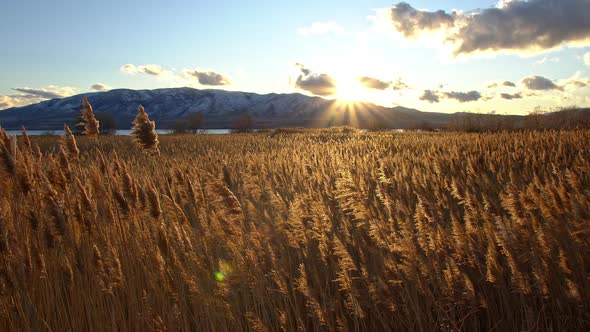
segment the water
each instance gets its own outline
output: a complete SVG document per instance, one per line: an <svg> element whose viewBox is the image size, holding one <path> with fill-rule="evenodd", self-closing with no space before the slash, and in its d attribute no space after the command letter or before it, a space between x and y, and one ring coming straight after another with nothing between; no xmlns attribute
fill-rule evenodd
<svg viewBox="0 0 590 332"><path fill-rule="evenodd" d="M50 136L60 135L65 135L65 130L27 130L28 135L31 136L49 135ZM229 129L207 129L199 131L199 134L229 134L231 130ZM114 134L124 136L129 136L132 131L130 130L116 130ZM22 135L21 130L7 130L7 133L12 136L18 136ZM156 132L160 135L170 134L174 131L166 129L157 129Z"/></svg>

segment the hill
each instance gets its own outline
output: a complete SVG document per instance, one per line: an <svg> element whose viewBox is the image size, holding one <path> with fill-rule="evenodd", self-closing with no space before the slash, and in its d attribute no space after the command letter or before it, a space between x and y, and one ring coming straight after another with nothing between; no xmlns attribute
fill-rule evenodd
<svg viewBox="0 0 590 332"><path fill-rule="evenodd" d="M252 115L256 127L263 128L286 127L297 126L314 128L347 125L363 128L431 129L452 127L465 130L477 131L482 129L519 128L542 123L554 128L556 124L571 126L587 123L590 118L590 112L586 109L569 110L562 114L554 113L527 121L526 116L456 113L452 114L444 113L422 112L414 109L399 107L390 108L362 102L350 103L299 94L264 94L219 90L199 90L191 88L167 88L165 89L143 90L117 89L104 92L86 93L64 98L47 100L39 103L17 108L12 108L0 111L0 126L6 129L19 129L22 125L31 130L50 130L61 129L64 123L71 124L77 122L83 95L88 98L96 113L106 113L111 115L118 129L128 129L136 114L138 105L143 105L152 119L156 121L159 129L172 128L177 121L181 121L192 113L201 112L204 117L203 128L231 128L236 119L245 114Z"/></svg>
<svg viewBox="0 0 590 332"><path fill-rule="evenodd" d="M139 104L144 106L152 119L157 122L159 128L171 128L177 120L187 117L191 113L202 112L204 116L204 128L229 128L234 120L244 114L253 115L257 127L281 127L285 126L326 127L338 125L354 125L362 127L412 128L427 121L435 126L447 123L452 115L439 113L426 113L402 107L388 108L368 103L349 104L317 97L311 97L300 94L262 94L216 90L200 90L189 88L170 88L168 89L142 90L118 89L105 92L87 93L59 99L54 99L27 106L0 111L0 125L7 129L17 129L24 125L28 129L46 130L59 129L66 123L75 122L79 114L81 98L86 96L97 113L107 112L113 116L118 128L128 128L135 115Z"/></svg>

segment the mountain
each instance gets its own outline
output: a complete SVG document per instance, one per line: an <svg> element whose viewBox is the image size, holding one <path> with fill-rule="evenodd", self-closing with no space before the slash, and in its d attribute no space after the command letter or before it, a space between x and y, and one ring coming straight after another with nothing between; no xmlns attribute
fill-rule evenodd
<svg viewBox="0 0 590 332"><path fill-rule="evenodd" d="M138 105L143 105L152 120L156 121L157 127L161 129L172 128L177 121L181 121L192 113L199 112L203 113L203 128L231 128L236 119L244 114L252 115L256 127L264 127L268 128L293 126L312 127L324 127L346 125L351 125L362 128L442 128L454 123L460 125L471 124L477 122L502 122L520 125L525 117L519 116L479 115L475 118L459 113L452 114L421 112L417 110L400 107L388 108L369 103L347 103L299 94L262 94L217 90L200 90L189 88L171 88L167 89L143 90L118 89L104 92L89 93L58 99L54 99L18 108L12 108L0 111L0 126L6 129L19 129L22 125L31 130L50 130L61 129L64 123L75 124L80 113L82 96L86 96L94 109L95 113L110 113L119 129L129 129L136 114Z"/></svg>
<svg viewBox="0 0 590 332"><path fill-rule="evenodd" d="M138 105L143 105L151 118L156 121L158 128L172 128L176 122L195 112L202 112L204 116L204 128L230 128L235 119L244 114L253 115L257 127L275 127L290 126L323 127L338 125L355 124L361 127L376 125L399 128L406 128L422 118L426 113L400 107L386 108L367 103L358 103L354 105L355 110L349 105L337 101L297 94L262 94L216 90L200 90L189 88L172 88L168 89L142 90L117 89L105 92L89 93L58 99L54 99L27 106L0 111L0 125L7 129L17 129L24 125L28 129L48 130L62 128L64 123L73 124L80 113L82 96L86 96L93 106L95 113L112 113L118 128L128 129L136 114ZM447 115L429 115L438 122L445 122Z"/></svg>

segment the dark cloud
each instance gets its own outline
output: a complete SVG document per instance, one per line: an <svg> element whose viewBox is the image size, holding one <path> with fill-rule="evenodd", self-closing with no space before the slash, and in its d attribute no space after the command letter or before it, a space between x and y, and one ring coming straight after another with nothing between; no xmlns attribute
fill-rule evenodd
<svg viewBox="0 0 590 332"><path fill-rule="evenodd" d="M416 10L404 2L395 5L391 10L391 18L394 28L407 37L416 36L422 31L429 30L445 30L447 37L447 41L456 45L455 55L480 52L508 50L527 51L540 51L577 42L590 43L590 21L588 14L590 10L590 0L539 0L521 1L517 0L508 2L504 2L500 8L490 8L467 14L447 13L443 11L429 12Z"/></svg>
<svg viewBox="0 0 590 332"><path fill-rule="evenodd" d="M142 71L147 74L155 76L159 76L162 75L163 71L161 67L156 65L148 65L144 66L140 66L139 68L141 72Z"/></svg>
<svg viewBox="0 0 590 332"><path fill-rule="evenodd" d="M195 78L197 78L198 82L202 85L219 86L225 85L229 85L231 84L230 80L226 77L218 73L211 71L207 71L205 72L196 70L194 71L189 71L187 74Z"/></svg>
<svg viewBox="0 0 590 332"><path fill-rule="evenodd" d="M511 87L516 87L516 84L512 82L508 81L504 81L502 85L504 86Z"/></svg>
<svg viewBox="0 0 590 332"><path fill-rule="evenodd" d="M520 93L511 94L507 93L501 93L500 96L503 99L511 100L514 99L519 99L523 98L522 94Z"/></svg>
<svg viewBox="0 0 590 332"><path fill-rule="evenodd" d="M300 70L303 74L304 75L311 75L311 70L307 69L303 64L297 63L294 65L299 68L300 68Z"/></svg>
<svg viewBox="0 0 590 332"><path fill-rule="evenodd" d="M532 76L522 79L521 83L524 87L530 90L563 90L563 88L558 86L551 80L541 76Z"/></svg>
<svg viewBox="0 0 590 332"><path fill-rule="evenodd" d="M481 99L487 100L491 98L481 96L481 92L475 91L463 92L459 92L453 91L449 92L430 90L425 90L423 94L419 99L433 103L439 103L443 99L453 99L462 103L469 102L477 101Z"/></svg>
<svg viewBox="0 0 590 332"><path fill-rule="evenodd" d="M510 81L506 81L502 82L494 82L488 85L487 88L490 89L494 89L506 87L516 87L516 84Z"/></svg>
<svg viewBox="0 0 590 332"><path fill-rule="evenodd" d="M417 10L407 3L401 2L394 6L391 10L391 18L396 30L402 33L406 37L413 37L419 34L423 30L433 30L453 26L454 22L454 17L441 10L434 12L430 12Z"/></svg>
<svg viewBox="0 0 590 332"><path fill-rule="evenodd" d="M13 90L25 93L31 95L46 99L61 98L66 96L68 95L61 92L45 90L46 89L34 89L28 88L24 87L26 88L13 88Z"/></svg>
<svg viewBox="0 0 590 332"><path fill-rule="evenodd" d="M111 89L110 87L104 84L100 83L96 83L91 86L91 89L97 91L107 91Z"/></svg>
<svg viewBox="0 0 590 332"><path fill-rule="evenodd" d="M384 90L390 87L392 83L393 82L386 82L375 78L363 76L364 77L358 77L358 80L364 87L372 89L380 90Z"/></svg>
<svg viewBox="0 0 590 332"><path fill-rule="evenodd" d="M590 38L590 21L587 16L590 11L590 0L533 0L529 1L513 1L508 3L502 8L490 8L468 19L466 26L460 29L458 36L462 44L455 53L468 53L479 51L506 49L518 50L527 49L548 49L559 46L566 42L580 41Z"/></svg>
<svg viewBox="0 0 590 332"><path fill-rule="evenodd" d="M300 68L301 74L297 78L295 85L298 89L304 90L316 95L323 96L328 96L336 94L336 84L333 78L326 74L318 74L312 73L312 71L306 68L300 64L296 64Z"/></svg>
<svg viewBox="0 0 590 332"><path fill-rule="evenodd" d="M477 91L471 91L467 92L443 92L444 96L449 99L454 99L462 103L467 102L471 102L476 101L482 98L482 95Z"/></svg>
<svg viewBox="0 0 590 332"><path fill-rule="evenodd" d="M396 91L409 89L409 86L404 82L400 79L399 80L393 83L392 86L393 90L395 90Z"/></svg>
<svg viewBox="0 0 590 332"><path fill-rule="evenodd" d="M440 101L440 97L437 91L427 90L425 90L423 94L419 99L425 101L432 103L439 103Z"/></svg>

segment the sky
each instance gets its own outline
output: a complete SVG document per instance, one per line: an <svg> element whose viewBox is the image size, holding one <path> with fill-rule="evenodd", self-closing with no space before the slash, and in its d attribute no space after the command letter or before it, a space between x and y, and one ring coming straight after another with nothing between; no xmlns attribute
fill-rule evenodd
<svg viewBox="0 0 590 332"><path fill-rule="evenodd" d="M0 9L0 110L58 97L120 88L149 89L186 86L201 89L219 89L263 93L299 93L346 100L371 102L388 107L403 106L425 111L524 114L537 109L549 111L571 106L590 107L590 10L590 0L536 0L444 1L410 0L406 2L333 0L264 1L114 0L93 1L67 0L2 0Z"/></svg>

